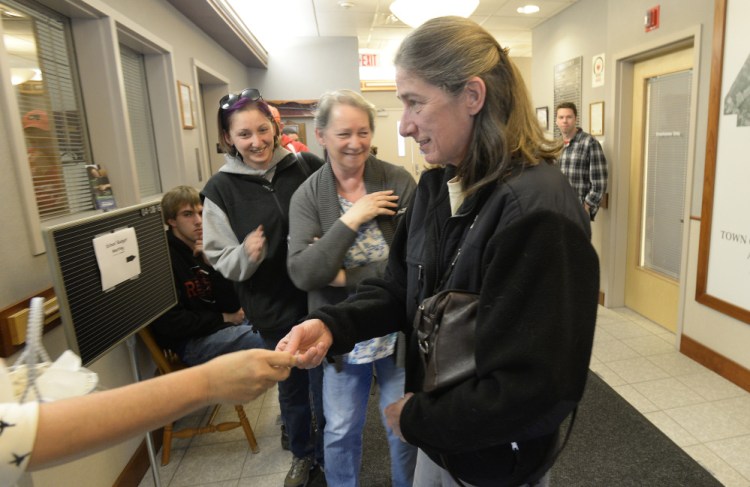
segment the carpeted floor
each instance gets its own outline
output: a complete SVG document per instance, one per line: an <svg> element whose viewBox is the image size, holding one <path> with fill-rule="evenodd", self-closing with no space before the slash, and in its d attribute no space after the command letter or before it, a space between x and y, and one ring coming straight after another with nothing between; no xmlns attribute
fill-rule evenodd
<svg viewBox="0 0 750 487"><path fill-rule="evenodd" d="M653 425L595 374L589 372L589 378L569 442L552 469L551 485L556 487L621 486L697 487L722 486L718 481ZM375 395L371 399L364 435L363 467L361 474L362 487L386 487L390 485L389 461L384 431L377 410L377 401Z"/></svg>

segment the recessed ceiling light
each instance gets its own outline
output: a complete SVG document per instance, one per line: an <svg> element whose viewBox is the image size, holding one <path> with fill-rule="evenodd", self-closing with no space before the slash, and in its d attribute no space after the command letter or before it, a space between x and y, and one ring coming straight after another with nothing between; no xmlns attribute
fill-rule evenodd
<svg viewBox="0 0 750 487"><path fill-rule="evenodd" d="M354 6L355 5L354 2L345 0L341 0L337 2L339 6L345 9L348 9Z"/></svg>
<svg viewBox="0 0 750 487"><path fill-rule="evenodd" d="M391 3L389 8L392 13L404 23L415 28L430 19L437 17L452 15L468 18L475 10L479 4L479 0L463 0L459 2L455 0L396 0Z"/></svg>
<svg viewBox="0 0 750 487"><path fill-rule="evenodd" d="M517 8L517 12L523 14L531 14L536 13L540 11L540 7L536 5L533 5L529 4L531 5L526 5L522 7Z"/></svg>

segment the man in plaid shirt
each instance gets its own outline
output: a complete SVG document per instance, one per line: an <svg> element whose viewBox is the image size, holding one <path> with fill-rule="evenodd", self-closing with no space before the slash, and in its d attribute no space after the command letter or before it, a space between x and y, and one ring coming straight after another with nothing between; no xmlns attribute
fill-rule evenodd
<svg viewBox="0 0 750 487"><path fill-rule="evenodd" d="M560 168L578 194L585 209L593 221L607 187L607 162L600 144L595 138L576 126L577 116L577 109L575 104L570 102L563 102L556 107L556 124L563 136L564 148L559 160Z"/></svg>

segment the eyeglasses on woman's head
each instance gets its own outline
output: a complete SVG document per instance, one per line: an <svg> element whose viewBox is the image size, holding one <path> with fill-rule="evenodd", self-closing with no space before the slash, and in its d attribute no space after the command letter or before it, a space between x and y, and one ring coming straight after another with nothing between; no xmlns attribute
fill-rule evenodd
<svg viewBox="0 0 750 487"><path fill-rule="evenodd" d="M239 101L247 99L247 100L254 101L262 100L262 97L258 89L252 88L247 88L236 94L228 94L222 97L219 104L220 109L225 110L230 108Z"/></svg>

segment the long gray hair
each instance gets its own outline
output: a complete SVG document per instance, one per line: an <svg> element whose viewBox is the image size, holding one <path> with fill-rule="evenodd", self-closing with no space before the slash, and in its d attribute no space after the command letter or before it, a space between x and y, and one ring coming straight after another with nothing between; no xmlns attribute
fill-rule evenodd
<svg viewBox="0 0 750 487"><path fill-rule="evenodd" d="M476 76L482 79L486 86L485 104L474 118L474 125L464 160L459 163L457 171L465 191L471 193L505 178L516 165L536 165L542 161L553 162L559 153L560 143L547 140L533 112L524 83L515 65L493 36L475 22L459 17L440 17L425 22L404 40L397 51L394 62L395 66L455 96L459 95L469 79Z"/></svg>

